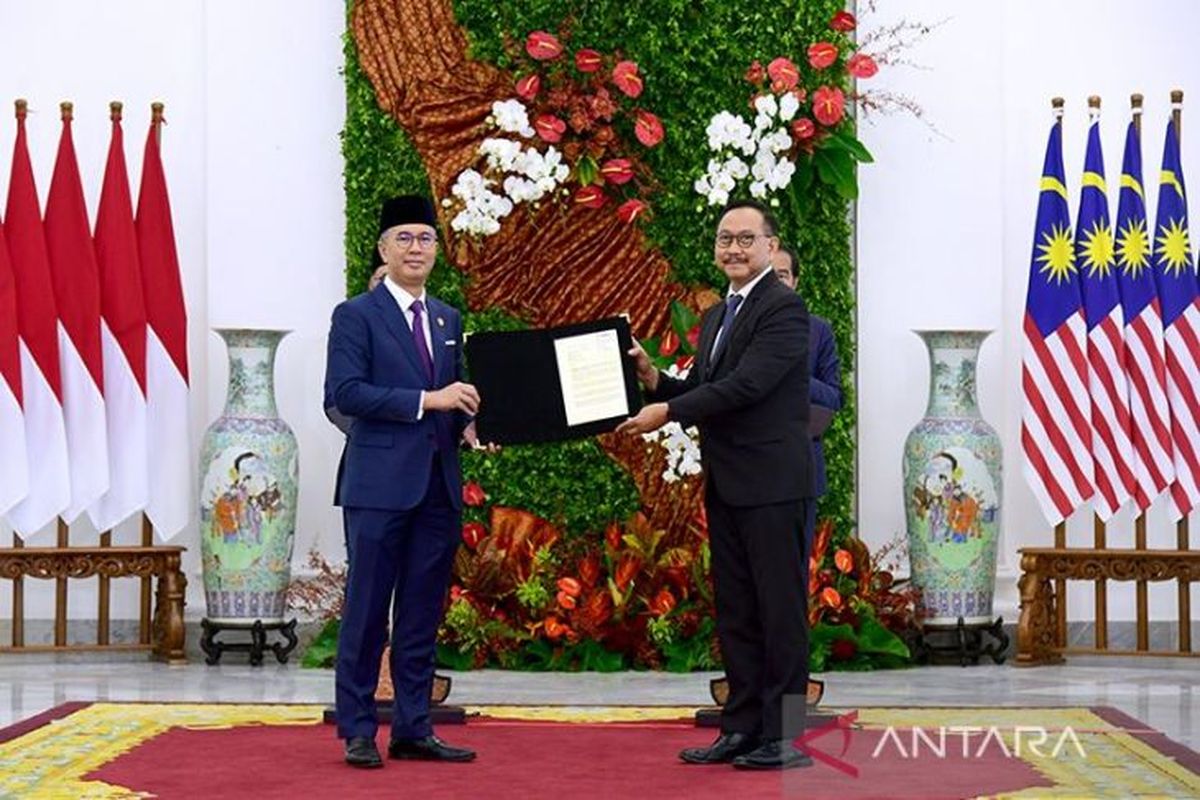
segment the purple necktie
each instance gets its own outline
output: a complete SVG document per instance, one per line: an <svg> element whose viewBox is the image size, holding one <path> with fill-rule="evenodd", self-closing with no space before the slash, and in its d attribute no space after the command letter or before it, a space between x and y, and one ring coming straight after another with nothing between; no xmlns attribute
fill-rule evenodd
<svg viewBox="0 0 1200 800"><path fill-rule="evenodd" d="M413 319L412 332L419 359L425 371L431 386L434 379L434 367L424 330L422 316L424 308L422 302L418 300L412 303L410 307L413 313Z"/></svg>

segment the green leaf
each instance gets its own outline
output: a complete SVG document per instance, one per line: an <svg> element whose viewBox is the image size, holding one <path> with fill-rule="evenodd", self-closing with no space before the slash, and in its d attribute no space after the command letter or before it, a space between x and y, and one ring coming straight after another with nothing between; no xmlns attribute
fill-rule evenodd
<svg viewBox="0 0 1200 800"><path fill-rule="evenodd" d="M687 347L686 335L699 321L699 316L678 300L670 302L672 328L681 340L683 347Z"/></svg>
<svg viewBox="0 0 1200 800"><path fill-rule="evenodd" d="M845 199L853 199L857 197L857 183L854 171L854 162L849 153L843 150L825 148L817 150L814 154L814 162L818 178L823 182L831 186Z"/></svg>
<svg viewBox="0 0 1200 800"><path fill-rule="evenodd" d="M856 160L863 163L874 163L873 157L864 145L856 137L844 132L835 132L827 138L825 143L827 147L832 147L846 151Z"/></svg>
<svg viewBox="0 0 1200 800"><path fill-rule="evenodd" d="M332 619L327 621L313 641L307 647L301 660L301 667L306 668L332 668L336 659L338 637L340 626L340 620Z"/></svg>
<svg viewBox="0 0 1200 800"><path fill-rule="evenodd" d="M439 642L436 649L438 665L445 668L458 671L472 670L475 666L475 657L472 651L464 651L458 647Z"/></svg>
<svg viewBox="0 0 1200 800"><path fill-rule="evenodd" d="M873 654L886 655L906 660L912 657L906 644L894 633L886 628L872 616L868 615L862 617L859 631L856 637L856 642L860 652Z"/></svg>
<svg viewBox="0 0 1200 800"><path fill-rule="evenodd" d="M598 166L593 158L589 155L585 155L576 162L576 169L578 180L582 186L587 186L598 182L599 170Z"/></svg>

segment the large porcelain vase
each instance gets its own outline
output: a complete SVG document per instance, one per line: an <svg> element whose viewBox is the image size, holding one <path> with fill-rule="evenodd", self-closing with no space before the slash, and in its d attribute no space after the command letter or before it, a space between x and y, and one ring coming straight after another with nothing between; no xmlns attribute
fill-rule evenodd
<svg viewBox="0 0 1200 800"><path fill-rule="evenodd" d="M201 550L208 620L226 623L283 622L294 539L298 478L297 442L291 428L277 416L273 375L276 348L287 331L270 330L218 329L228 349L229 373L225 411L204 433L200 461Z"/></svg>
<svg viewBox="0 0 1200 800"><path fill-rule="evenodd" d="M960 617L967 624L991 623L997 552L1000 531L1002 450L996 431L980 417L976 394L976 365L979 347L991 331L955 330L916 331L926 344L930 361L930 383L928 405L924 418L909 432L904 449L903 473L908 541L913 582L921 591L927 625L954 625Z"/></svg>

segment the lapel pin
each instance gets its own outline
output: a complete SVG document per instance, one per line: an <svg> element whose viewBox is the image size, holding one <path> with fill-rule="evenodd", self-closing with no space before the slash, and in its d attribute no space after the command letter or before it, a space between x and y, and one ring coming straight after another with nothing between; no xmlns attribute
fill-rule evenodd
<svg viewBox="0 0 1200 800"><path fill-rule="evenodd" d="M444 320L440 315L437 319L437 323L440 327L444 327Z"/></svg>

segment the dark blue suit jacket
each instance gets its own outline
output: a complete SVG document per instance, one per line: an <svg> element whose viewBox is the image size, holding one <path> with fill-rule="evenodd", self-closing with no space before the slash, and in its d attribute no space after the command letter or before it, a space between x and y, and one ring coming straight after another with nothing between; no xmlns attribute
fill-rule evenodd
<svg viewBox="0 0 1200 800"><path fill-rule="evenodd" d="M836 411L842 407L843 401L841 386L840 362L832 330L828 320L810 314L809 343L808 349L810 372L809 395L811 404L821 406ZM822 438L816 436L813 440L813 469L814 496L821 497L827 489L827 477Z"/></svg>
<svg viewBox="0 0 1200 800"><path fill-rule="evenodd" d="M426 299L435 376L431 385L422 370L411 330L402 311L384 284L340 304L334 309L328 343L325 389L326 406L351 419L334 502L340 506L401 511L412 509L425 497L435 455L440 446L442 475L453 503L461 505L461 480L457 444L468 419L462 413L427 411L418 419L420 394L464 379L462 323L458 311L427 294Z"/></svg>

